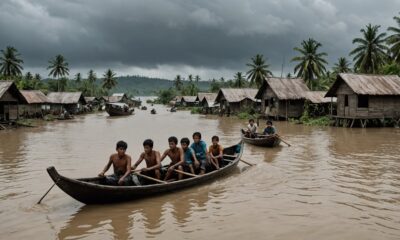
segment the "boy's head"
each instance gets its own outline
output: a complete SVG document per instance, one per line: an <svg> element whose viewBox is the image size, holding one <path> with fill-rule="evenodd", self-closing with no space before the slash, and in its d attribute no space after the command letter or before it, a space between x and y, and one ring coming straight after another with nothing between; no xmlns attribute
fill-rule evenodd
<svg viewBox="0 0 400 240"><path fill-rule="evenodd" d="M250 125L253 125L254 123L254 119L250 119L249 122Z"/></svg>
<svg viewBox="0 0 400 240"><path fill-rule="evenodd" d="M182 149L185 150L189 147L190 141L188 138L182 138L180 142L181 144Z"/></svg>
<svg viewBox="0 0 400 240"><path fill-rule="evenodd" d="M150 139L146 139L143 143L144 151L147 153L151 152L153 148L153 144L154 144L152 140Z"/></svg>
<svg viewBox="0 0 400 240"><path fill-rule="evenodd" d="M127 143L123 141L118 141L116 145L116 151L117 151L119 156L123 156L125 154L127 147Z"/></svg>
<svg viewBox="0 0 400 240"><path fill-rule="evenodd" d="M193 137L192 135L194 143L199 143L201 139L201 133L200 132L197 132L193 133Z"/></svg>
<svg viewBox="0 0 400 240"><path fill-rule="evenodd" d="M213 136L211 140L212 140L213 145L217 145L219 142L219 137L217 136Z"/></svg>
<svg viewBox="0 0 400 240"><path fill-rule="evenodd" d="M268 127L272 126L272 124L273 126L272 121L268 120L266 124L267 124Z"/></svg>
<svg viewBox="0 0 400 240"><path fill-rule="evenodd" d="M173 149L176 148L177 142L178 144L178 139L174 136L172 136L168 138L169 146L172 150Z"/></svg>

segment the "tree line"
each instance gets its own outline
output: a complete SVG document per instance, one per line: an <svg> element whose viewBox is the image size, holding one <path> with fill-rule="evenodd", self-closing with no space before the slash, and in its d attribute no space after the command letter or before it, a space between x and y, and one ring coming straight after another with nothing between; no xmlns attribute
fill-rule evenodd
<svg viewBox="0 0 400 240"><path fill-rule="evenodd" d="M17 49L11 46L7 46L5 49L1 50L0 63L0 79L15 81L19 89L24 90L41 90L45 92L52 91L82 91L84 96L101 96L108 95L109 91L117 85L116 74L113 70L107 69L104 73L102 79L98 79L95 72L90 69L85 80L80 72L76 74L73 79L69 79L69 65L64 56L60 54L49 60L47 70L49 70L48 77L52 77L46 81L44 81L39 73L33 74L29 71L22 75L23 65L24 62L20 54ZM101 84L97 84L98 80L101 80Z"/></svg>

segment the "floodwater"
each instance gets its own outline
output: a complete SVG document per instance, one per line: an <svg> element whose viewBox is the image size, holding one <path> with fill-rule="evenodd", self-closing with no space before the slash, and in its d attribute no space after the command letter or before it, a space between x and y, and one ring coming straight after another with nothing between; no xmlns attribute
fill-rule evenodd
<svg viewBox="0 0 400 240"><path fill-rule="evenodd" d="M45 171L48 166L55 166L64 175L71 177L88 177L97 175L103 168L110 154L114 152L116 142L121 139L128 142L128 153L136 160L142 150L141 142L149 137L155 140L155 149L164 150L168 147L167 139L171 134L179 137L190 136L195 131L201 131L208 144L213 134L218 134L224 147L240 141L239 129L245 125L245 121L231 118L207 117L184 112L170 113L164 106L155 106L158 111L158 115L152 115L147 111L136 110L136 114L128 117L111 118L102 113L80 116L70 121L49 122L37 128L23 128L0 132L0 230L3 239L141 239L145 238L166 239L374 239L400 239L400 129L351 129L310 127L282 122L276 123L278 130L292 146L269 149L245 145L243 160L257 164L250 168L241 162L233 174L211 183L169 194L126 203L100 206L84 206L55 187L39 206L35 204L53 183Z"/></svg>

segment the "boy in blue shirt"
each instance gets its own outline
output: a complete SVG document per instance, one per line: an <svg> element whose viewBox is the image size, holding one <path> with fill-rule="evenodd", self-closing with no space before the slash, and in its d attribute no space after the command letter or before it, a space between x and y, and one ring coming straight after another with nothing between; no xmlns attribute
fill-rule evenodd
<svg viewBox="0 0 400 240"><path fill-rule="evenodd" d="M268 120L267 123L267 125L265 129L264 130L263 134L269 136L267 135L272 135L276 134L276 130L272 123L272 121Z"/></svg>
<svg viewBox="0 0 400 240"><path fill-rule="evenodd" d="M190 147L189 149L190 140L187 138L182 138L181 141L180 141L184 156L184 169L185 171L189 171L193 174L195 174L194 168L193 165L196 167L200 166L199 165L199 162L196 157L194 152Z"/></svg>
<svg viewBox="0 0 400 240"><path fill-rule="evenodd" d="M202 175L205 173L208 156L207 146L205 142L201 140L201 134L200 132L196 132L194 133L193 134L193 139L194 143L191 144L190 148L193 149L194 152L197 159L200 163L200 175Z"/></svg>

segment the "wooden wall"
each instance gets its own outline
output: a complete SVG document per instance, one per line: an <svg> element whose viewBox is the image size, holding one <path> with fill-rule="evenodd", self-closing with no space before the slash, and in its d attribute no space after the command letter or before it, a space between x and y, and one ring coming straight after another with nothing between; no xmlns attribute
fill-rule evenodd
<svg viewBox="0 0 400 240"><path fill-rule="evenodd" d="M374 118L387 118L400 117L400 96L374 96L372 95L368 96L368 108L358 108L358 95L353 92L347 84L342 83L339 87L337 91L337 115L341 117ZM347 94L348 100L348 107L345 107L345 100Z"/></svg>

